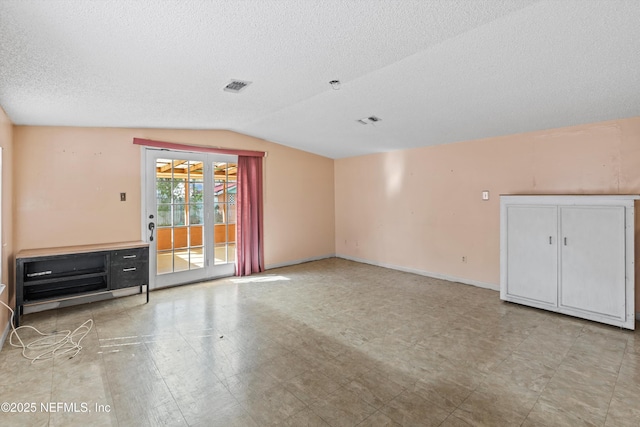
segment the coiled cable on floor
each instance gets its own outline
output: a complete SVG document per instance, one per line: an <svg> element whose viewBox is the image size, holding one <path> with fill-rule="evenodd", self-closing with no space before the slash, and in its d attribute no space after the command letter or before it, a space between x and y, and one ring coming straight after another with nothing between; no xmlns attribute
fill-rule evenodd
<svg viewBox="0 0 640 427"><path fill-rule="evenodd" d="M75 357L82 349L81 342L88 334L93 326L93 320L89 319L73 331L67 330L49 333L43 333L33 326L25 325L16 328L14 325L14 318L15 314L14 310L2 301L0 301L11 313L10 322L12 331L9 338L9 344L14 347L22 347L22 356L29 360L33 363L40 360L48 360L66 354L72 353L69 358ZM27 344L19 337L18 330L31 329L41 336ZM18 343L14 343L14 336L16 337Z"/></svg>

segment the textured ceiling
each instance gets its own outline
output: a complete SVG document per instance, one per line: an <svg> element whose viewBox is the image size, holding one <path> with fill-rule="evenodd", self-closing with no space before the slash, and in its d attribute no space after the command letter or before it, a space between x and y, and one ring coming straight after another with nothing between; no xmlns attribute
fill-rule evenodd
<svg viewBox="0 0 640 427"><path fill-rule="evenodd" d="M544 129L640 115L640 0L255 0L165 1L161 0L63 1L0 0L0 104L15 124L155 128L228 129L335 158ZM238 95L221 90L232 78L254 82ZM383 121L363 126L355 120L375 115ZM332 90L328 82L336 78L342 82L341 90Z"/></svg>

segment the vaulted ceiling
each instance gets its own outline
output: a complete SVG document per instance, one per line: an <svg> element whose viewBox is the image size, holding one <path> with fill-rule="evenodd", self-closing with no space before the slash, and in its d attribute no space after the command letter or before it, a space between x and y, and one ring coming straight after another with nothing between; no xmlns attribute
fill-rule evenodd
<svg viewBox="0 0 640 427"><path fill-rule="evenodd" d="M228 129L333 158L489 137L640 115L640 0L238 0L174 1L156 0L66 1L0 0L0 104L16 125L42 125L201 129ZM252 82L237 94L222 90L234 78ZM338 91L328 83L339 79Z"/></svg>

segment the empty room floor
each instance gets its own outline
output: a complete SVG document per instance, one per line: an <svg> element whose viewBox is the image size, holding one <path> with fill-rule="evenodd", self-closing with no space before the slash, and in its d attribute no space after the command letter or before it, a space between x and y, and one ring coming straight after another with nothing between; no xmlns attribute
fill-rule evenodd
<svg viewBox="0 0 640 427"><path fill-rule="evenodd" d="M638 333L499 301L498 292L337 259L330 259L267 271L262 274L154 291L148 305L140 295L23 316L23 323L48 331L75 328L89 318L95 322L78 356L31 364L6 343L0 355L0 401L37 404L35 413L0 412L0 425L118 426L393 426L397 425L456 426L546 426L555 425L636 426L640 424L640 340ZM49 404L49 410L41 410L41 403Z"/></svg>

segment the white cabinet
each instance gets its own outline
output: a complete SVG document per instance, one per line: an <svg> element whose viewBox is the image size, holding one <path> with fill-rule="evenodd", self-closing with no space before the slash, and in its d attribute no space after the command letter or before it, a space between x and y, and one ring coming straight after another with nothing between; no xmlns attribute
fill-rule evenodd
<svg viewBox="0 0 640 427"><path fill-rule="evenodd" d="M639 196L501 196L501 299L627 328L634 329L635 320L634 305L635 270L634 259L635 209Z"/></svg>

